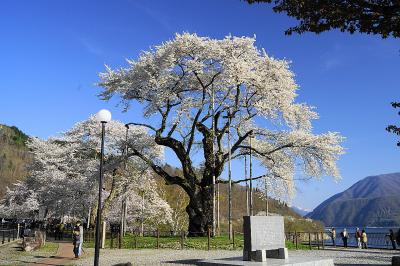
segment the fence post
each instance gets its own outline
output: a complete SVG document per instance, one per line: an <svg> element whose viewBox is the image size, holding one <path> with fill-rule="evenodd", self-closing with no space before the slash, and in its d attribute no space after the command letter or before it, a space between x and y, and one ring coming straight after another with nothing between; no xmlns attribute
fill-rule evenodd
<svg viewBox="0 0 400 266"><path fill-rule="evenodd" d="M11 239L10 238L11 230L8 230L8 241L9 243Z"/></svg>
<svg viewBox="0 0 400 266"><path fill-rule="evenodd" d="M295 239L295 249L298 250L298 240L297 231L295 231L295 237L294 235Z"/></svg>
<svg viewBox="0 0 400 266"><path fill-rule="evenodd" d="M324 234L325 233L321 232L322 245L322 249L325 249L324 238Z"/></svg>
<svg viewBox="0 0 400 266"><path fill-rule="evenodd" d="M181 234L181 248L183 251L184 247L184 231L182 231Z"/></svg>
<svg viewBox="0 0 400 266"><path fill-rule="evenodd" d="M15 229L13 229L13 235L12 233L13 239L14 242L15 238Z"/></svg>
<svg viewBox="0 0 400 266"><path fill-rule="evenodd" d="M309 241L309 249L311 250L312 249L311 242L311 234L309 231L308 235Z"/></svg>
<svg viewBox="0 0 400 266"><path fill-rule="evenodd" d="M134 237L134 247L136 250L138 245L137 244L137 234L135 230Z"/></svg>
<svg viewBox="0 0 400 266"><path fill-rule="evenodd" d="M122 236L119 230L117 234L118 238L118 248L121 249L122 241Z"/></svg>
<svg viewBox="0 0 400 266"><path fill-rule="evenodd" d="M3 229L2 234L2 244L4 244L5 240L5 232Z"/></svg>
<svg viewBox="0 0 400 266"><path fill-rule="evenodd" d="M160 233L159 235L159 230L157 227L157 233L156 231L157 237L157 249L159 249L159 241Z"/></svg>
<svg viewBox="0 0 400 266"><path fill-rule="evenodd" d="M318 250L320 250L319 236L319 235L318 231L316 234L317 246Z"/></svg>
<svg viewBox="0 0 400 266"><path fill-rule="evenodd" d="M114 248L113 247L113 232L114 231L110 230L110 249Z"/></svg>
<svg viewBox="0 0 400 266"><path fill-rule="evenodd" d="M235 232L236 231L232 230L232 241L233 249L235 249Z"/></svg>
<svg viewBox="0 0 400 266"><path fill-rule="evenodd" d="M210 229L209 227L207 231L208 239L208 250L210 250Z"/></svg>

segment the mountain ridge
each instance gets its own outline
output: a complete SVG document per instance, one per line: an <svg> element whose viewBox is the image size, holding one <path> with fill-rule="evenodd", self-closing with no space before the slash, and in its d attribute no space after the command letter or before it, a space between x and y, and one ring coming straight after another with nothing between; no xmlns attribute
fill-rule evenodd
<svg viewBox="0 0 400 266"><path fill-rule="evenodd" d="M389 173L380 175L368 176L360 180L344 191L336 194L324 201L313 210L307 217L322 221L327 226L395 226L400 225L400 173Z"/></svg>

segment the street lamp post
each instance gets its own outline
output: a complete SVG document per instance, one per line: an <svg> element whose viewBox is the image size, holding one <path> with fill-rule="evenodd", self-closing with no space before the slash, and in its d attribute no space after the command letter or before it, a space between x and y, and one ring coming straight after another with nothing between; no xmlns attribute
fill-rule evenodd
<svg viewBox="0 0 400 266"><path fill-rule="evenodd" d="M97 266L99 265L100 242L101 234L100 227L101 229L101 206L102 200L101 200L103 185L103 176L104 146L105 128L105 124L111 120L111 114L108 110L104 109L102 109L97 113L96 118L99 122L101 122L102 127L101 146L100 166L99 187L98 204L96 220L95 248L95 252L94 265Z"/></svg>

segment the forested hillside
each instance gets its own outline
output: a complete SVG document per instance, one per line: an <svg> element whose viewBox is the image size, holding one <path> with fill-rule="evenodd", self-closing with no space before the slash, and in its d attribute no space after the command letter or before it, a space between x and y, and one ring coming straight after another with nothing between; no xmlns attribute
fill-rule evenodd
<svg viewBox="0 0 400 266"><path fill-rule="evenodd" d="M21 131L17 127L13 126L10 127L5 125L0 124L0 193L0 199L2 198L6 190L6 186L10 186L18 180L22 179L26 176L27 172L27 166L30 160L30 156L27 148L25 144L28 136Z"/></svg>

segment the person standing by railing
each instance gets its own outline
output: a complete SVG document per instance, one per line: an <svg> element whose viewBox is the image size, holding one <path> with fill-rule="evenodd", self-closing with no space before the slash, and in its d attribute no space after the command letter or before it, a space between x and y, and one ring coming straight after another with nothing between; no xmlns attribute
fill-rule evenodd
<svg viewBox="0 0 400 266"><path fill-rule="evenodd" d="M336 229L334 228L332 228L330 234L331 232L331 237L333 246L336 247L335 238L336 240Z"/></svg>
<svg viewBox="0 0 400 266"><path fill-rule="evenodd" d="M391 242L393 250L396 250L396 245L395 236L392 228L391 230L390 228L389 233L389 238Z"/></svg>
<svg viewBox="0 0 400 266"><path fill-rule="evenodd" d="M365 230L362 230L362 238L361 236L362 243L362 247L363 249L367 249L368 248L367 246L367 242L368 240L367 235Z"/></svg>
<svg viewBox="0 0 400 266"><path fill-rule="evenodd" d="M361 241L362 235L362 234L361 230L357 227L355 232L355 236L357 243L358 248L361 249L362 247Z"/></svg>
<svg viewBox="0 0 400 266"><path fill-rule="evenodd" d="M348 233L346 228L344 228L344 229L341 233L341 235L344 247L347 248L348 246L347 242L348 240Z"/></svg>
<svg viewBox="0 0 400 266"><path fill-rule="evenodd" d="M399 245L400 247L400 228L397 233L396 239L398 247Z"/></svg>

